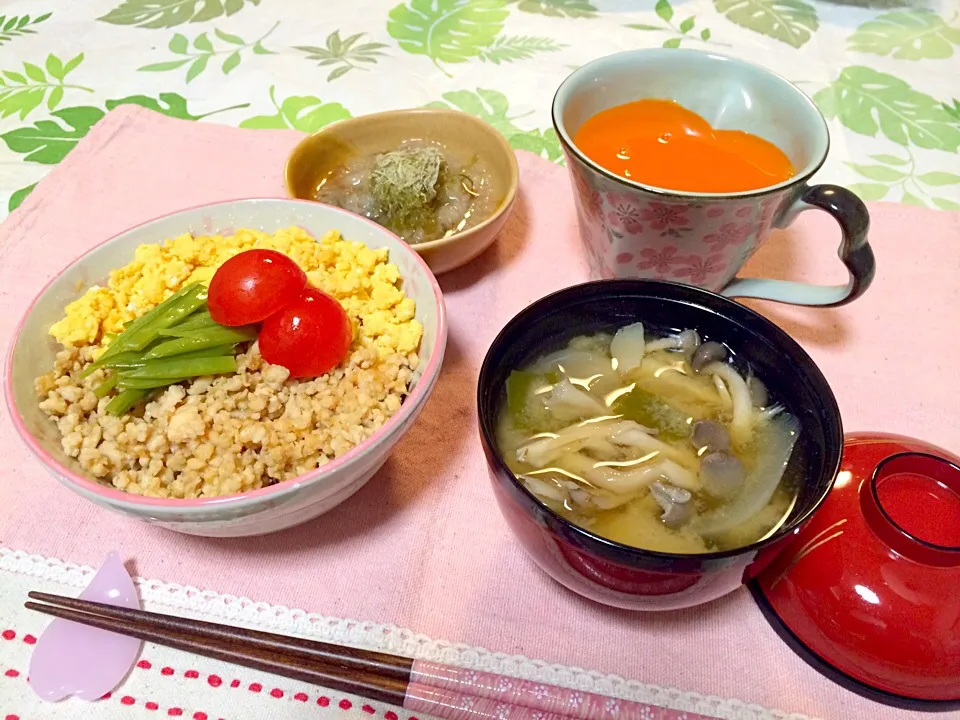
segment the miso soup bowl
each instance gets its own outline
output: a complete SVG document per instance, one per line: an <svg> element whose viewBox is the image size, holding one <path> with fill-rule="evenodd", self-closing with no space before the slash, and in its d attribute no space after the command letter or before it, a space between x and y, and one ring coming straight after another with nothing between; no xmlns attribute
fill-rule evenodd
<svg viewBox="0 0 960 720"><path fill-rule="evenodd" d="M772 561L786 541L812 517L830 492L839 469L844 441L838 404L826 380L807 353L776 325L744 306L705 289L663 281L624 279L595 281L567 288L529 305L505 326L490 346L480 372L477 397L480 433L496 500L508 525L537 564L558 582L584 597L615 607L636 610L673 610L706 603L733 591L751 579ZM770 537L741 548L703 554L673 554L630 547L596 535L569 522L545 506L513 476L496 445L497 416L506 401L505 382L509 373L544 353L562 348L573 336L613 330L637 321L665 330L696 329L704 337L726 343L735 354L734 362L743 371L747 363L776 399L800 420L802 429L790 463L799 463L803 470L798 499L786 522Z"/></svg>

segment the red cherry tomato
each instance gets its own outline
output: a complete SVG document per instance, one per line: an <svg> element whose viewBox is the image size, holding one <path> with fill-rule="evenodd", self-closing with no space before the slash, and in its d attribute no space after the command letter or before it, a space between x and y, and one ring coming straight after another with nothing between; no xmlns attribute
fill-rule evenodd
<svg viewBox="0 0 960 720"><path fill-rule="evenodd" d="M269 363L283 366L290 370L292 378L316 377L324 374L336 367L347 355L352 339L352 327L347 314L336 299L317 289L308 286L296 300L264 320L259 336L259 346L262 357Z"/></svg>
<svg viewBox="0 0 960 720"><path fill-rule="evenodd" d="M266 249L254 249L239 253L225 262L215 273L208 288L208 305L211 316L215 322L228 326L239 326L260 322L297 298L306 286L307 278L303 270L289 257L277 251Z"/></svg>

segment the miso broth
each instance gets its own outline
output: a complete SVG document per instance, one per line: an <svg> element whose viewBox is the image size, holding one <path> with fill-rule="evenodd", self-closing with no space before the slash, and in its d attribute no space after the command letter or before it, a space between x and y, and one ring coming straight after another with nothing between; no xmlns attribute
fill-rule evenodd
<svg viewBox="0 0 960 720"><path fill-rule="evenodd" d="M716 342L703 342L694 330L651 336L639 322L610 333L577 337L561 350L543 356L508 377L505 402L498 419L497 442L510 469L537 498L561 516L595 534L629 546L670 553L691 554L728 550L748 545L775 532L787 518L797 498L796 463L789 462L801 430L798 420L770 397L761 379L733 367L728 348Z"/></svg>

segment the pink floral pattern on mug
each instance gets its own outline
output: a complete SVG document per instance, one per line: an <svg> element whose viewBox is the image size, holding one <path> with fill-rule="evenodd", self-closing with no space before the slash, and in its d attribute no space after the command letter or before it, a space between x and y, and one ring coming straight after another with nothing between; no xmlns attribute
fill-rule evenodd
<svg viewBox="0 0 960 720"><path fill-rule="evenodd" d="M603 212L603 199L600 192L592 188L586 178L580 172L572 171L573 181L578 195L584 199L583 206L585 212L592 218L598 218L602 216Z"/></svg>
<svg viewBox="0 0 960 720"><path fill-rule="evenodd" d="M713 250L717 251L721 251L730 246L739 246L749 237L753 229L751 225L731 222L721 225L716 232L706 234L703 239L704 243L711 245Z"/></svg>
<svg viewBox="0 0 960 720"><path fill-rule="evenodd" d="M608 229L601 218L591 218L587 216L585 208L578 207L578 218L580 225L580 232L588 263L592 272L597 276L608 279L617 276L607 265L607 252L610 242L610 235Z"/></svg>
<svg viewBox="0 0 960 720"><path fill-rule="evenodd" d="M644 228L641 222L641 210L630 202L630 200L614 193L607 193L607 199L611 207L606 216L608 224L612 228L624 231L632 235L642 233Z"/></svg>
<svg viewBox="0 0 960 720"><path fill-rule="evenodd" d="M638 270L652 271L656 278L661 279L667 278L675 265L684 262L684 258L678 255L678 249L674 246L667 246L661 249L643 248L640 252L641 261L636 266Z"/></svg>
<svg viewBox="0 0 960 720"><path fill-rule="evenodd" d="M685 227L689 225L689 221L686 215L687 207L673 204L668 204L657 202L650 202L647 208L642 211L642 220L650 222L650 228L657 230L663 230L670 227Z"/></svg>
<svg viewBox="0 0 960 720"><path fill-rule="evenodd" d="M603 213L603 200L602 196L598 191L590 190L586 197L586 207L591 216L596 217L602 217Z"/></svg>
<svg viewBox="0 0 960 720"><path fill-rule="evenodd" d="M598 268L602 266L604 261L605 249L601 245L602 240L600 235L595 235L587 244L588 253L591 255L592 262L592 266ZM604 232L604 238L607 236Z"/></svg>
<svg viewBox="0 0 960 720"><path fill-rule="evenodd" d="M759 212L759 222L761 227L773 227L774 220L781 205L780 198L775 196L764 200L761 204Z"/></svg>
<svg viewBox="0 0 960 720"><path fill-rule="evenodd" d="M712 276L721 273L726 267L721 254L714 254L706 257L699 255L691 255L681 259L685 266L673 271L672 276L676 278L683 278L695 285L703 285Z"/></svg>
<svg viewBox="0 0 960 720"><path fill-rule="evenodd" d="M676 197L628 185L600 173L568 154L567 161L572 176L581 237L592 274L600 278L637 277L683 282L719 291L733 279L740 268L766 238L785 201L789 201L790 189L758 197L713 198L706 196Z"/></svg>

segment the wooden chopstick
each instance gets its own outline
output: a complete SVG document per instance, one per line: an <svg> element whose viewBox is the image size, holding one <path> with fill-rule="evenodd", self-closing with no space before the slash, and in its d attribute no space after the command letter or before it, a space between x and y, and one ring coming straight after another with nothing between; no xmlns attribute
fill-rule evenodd
<svg viewBox="0 0 960 720"><path fill-rule="evenodd" d="M451 720L485 720L506 715L517 720L637 720L656 716L661 707L540 683L425 661L416 661L399 656L207 622L125 608L39 592L30 592L28 597L39 602L25 602L25 607L48 615L208 657L318 685ZM710 720L708 716L687 712L690 720Z"/></svg>
<svg viewBox="0 0 960 720"><path fill-rule="evenodd" d="M58 602L69 600L74 607L62 607L32 602L25 603L25 608L53 616L224 661L396 705L402 706L405 698L408 681L396 676L395 668L390 674L369 667L365 668L345 662L337 663L249 640L240 635L230 634L239 628L218 625L219 633L211 635L178 627L185 619L121 609L97 603L61 598L40 593L29 593L30 597L43 596ZM116 610L134 614L135 619L120 617ZM286 638L291 643L312 642ZM101 607L109 609L101 615ZM78 610L77 605L87 606Z"/></svg>
<svg viewBox="0 0 960 720"><path fill-rule="evenodd" d="M409 681L413 659L400 656L243 628L131 609L40 592L28 592L30 599L92 614L102 617L132 622L175 633L187 633L195 635L204 635L230 642L242 641L251 646L291 656L297 656L317 661L330 666L346 669L376 672L385 676Z"/></svg>

